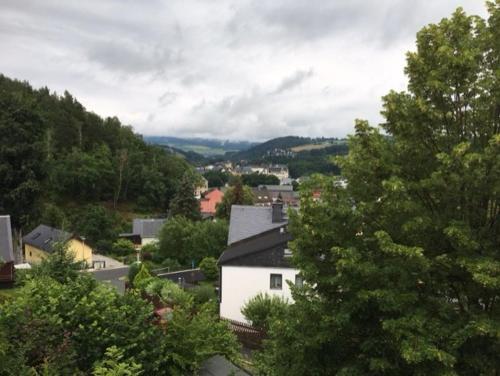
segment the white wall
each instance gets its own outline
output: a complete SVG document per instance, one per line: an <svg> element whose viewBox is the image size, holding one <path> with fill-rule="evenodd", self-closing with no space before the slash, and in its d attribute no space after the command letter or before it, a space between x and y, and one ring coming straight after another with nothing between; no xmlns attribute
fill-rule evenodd
<svg viewBox="0 0 500 376"><path fill-rule="evenodd" d="M142 246L153 243L158 243L159 239L157 238L142 238L141 240L141 244Z"/></svg>
<svg viewBox="0 0 500 376"><path fill-rule="evenodd" d="M222 294L220 308L220 315L221 317L243 322L247 322L241 313L241 309L249 299L261 292L282 297L292 301L291 292L286 280L295 283L295 277L300 271L296 269L286 268L254 267L239 266L222 266L221 270ZM270 274L282 274L282 290L270 289Z"/></svg>

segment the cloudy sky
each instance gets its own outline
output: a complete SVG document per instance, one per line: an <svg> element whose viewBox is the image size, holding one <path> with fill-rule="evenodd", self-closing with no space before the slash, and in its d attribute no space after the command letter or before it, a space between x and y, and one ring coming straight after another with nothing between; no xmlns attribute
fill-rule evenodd
<svg viewBox="0 0 500 376"><path fill-rule="evenodd" d="M414 48L415 34L422 26L450 15L460 5L469 13L486 16L482 0L177 0L0 0L0 72L10 77L30 81L35 87L46 86L60 93L67 89L89 110L104 116L116 116L142 134L250 140L261 140L284 135L342 137L352 132L354 118L365 118L376 124L380 121L380 97L391 89L402 90L407 86L403 72L406 51Z"/></svg>

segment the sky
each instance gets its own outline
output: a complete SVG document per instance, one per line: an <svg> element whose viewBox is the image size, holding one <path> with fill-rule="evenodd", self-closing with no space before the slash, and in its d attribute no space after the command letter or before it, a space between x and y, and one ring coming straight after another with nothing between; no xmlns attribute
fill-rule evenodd
<svg viewBox="0 0 500 376"><path fill-rule="evenodd" d="M354 119L367 119L374 125L380 123L381 97L391 90L404 91L407 85L404 69L406 52L415 49L416 32L424 26L449 16L459 5L468 13L486 16L483 0L142 0L0 0L0 72L9 77L28 81L36 87L46 86L60 94L67 90L89 110L103 116L115 116L141 134L257 141L288 135L315 137L343 137L353 132Z"/></svg>

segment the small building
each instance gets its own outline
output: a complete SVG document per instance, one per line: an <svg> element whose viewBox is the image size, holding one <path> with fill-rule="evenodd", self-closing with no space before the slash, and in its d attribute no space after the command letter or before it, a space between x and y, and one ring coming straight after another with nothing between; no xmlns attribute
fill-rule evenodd
<svg viewBox="0 0 500 376"><path fill-rule="evenodd" d="M274 165L270 165L267 169L267 174L270 175L275 175L280 181L282 185L284 180L289 178L289 171L287 166L282 164L278 164Z"/></svg>
<svg viewBox="0 0 500 376"><path fill-rule="evenodd" d="M86 243L84 238L74 234L65 231L41 224L27 235L23 237L24 251L24 256L27 263L34 264L39 263L50 254L54 251L56 244L61 243L66 245L67 251L73 254L75 261L84 261L89 268L92 264L92 248Z"/></svg>
<svg viewBox="0 0 500 376"><path fill-rule="evenodd" d="M202 194L208 190L208 181L205 177L201 176L201 182L196 185L194 194L197 199L201 198Z"/></svg>
<svg viewBox="0 0 500 376"><path fill-rule="evenodd" d="M133 220L133 230L132 234L127 235L139 235L141 240L141 246L152 243L155 243L159 241L159 234L161 229L167 220L164 218L153 218L149 219L137 218Z"/></svg>
<svg viewBox="0 0 500 376"><path fill-rule="evenodd" d="M252 188L252 192L254 196L255 200L254 204L258 206L270 206L274 201L281 200L285 206L294 207L299 205L300 198L299 193L294 191L292 186L272 185L259 185L258 187Z"/></svg>
<svg viewBox="0 0 500 376"><path fill-rule="evenodd" d="M200 211L202 216L206 216L210 215L211 216L215 215L216 211L216 206L221 203L224 196L224 193L220 189L216 188L210 190L206 192L200 200Z"/></svg>
<svg viewBox="0 0 500 376"><path fill-rule="evenodd" d="M127 233L121 233L117 236L121 239L124 239L129 241L133 244L134 248L134 249L138 250L141 248L141 244L142 240L140 235L139 234Z"/></svg>
<svg viewBox="0 0 500 376"><path fill-rule="evenodd" d="M287 282L301 284L302 280L299 274L299 270L292 267L290 263L291 254L288 248L288 243L291 239L291 235L286 230L286 226L269 230L231 244L223 253L217 262L220 268L220 317L226 319L242 322L248 322L240 311L251 298L261 293L280 297L287 301L292 301L291 289Z"/></svg>
<svg viewBox="0 0 500 376"><path fill-rule="evenodd" d="M14 280L14 262L15 262L13 250L12 235L10 216L6 215L2 215L0 218L0 283L12 283Z"/></svg>

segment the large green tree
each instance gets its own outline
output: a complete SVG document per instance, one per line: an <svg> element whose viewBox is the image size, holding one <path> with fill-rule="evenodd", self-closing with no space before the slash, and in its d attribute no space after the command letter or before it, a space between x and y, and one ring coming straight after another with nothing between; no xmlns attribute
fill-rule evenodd
<svg viewBox="0 0 500 376"><path fill-rule="evenodd" d="M231 209L232 205L252 205L254 201L254 196L250 188L250 187L243 185L243 181L241 177L236 176L230 182L231 186L225 193L223 198L221 202L217 205L216 210L216 216L219 218L230 219Z"/></svg>
<svg viewBox="0 0 500 376"><path fill-rule="evenodd" d="M300 213L291 213L294 260L306 281L304 289L294 289L295 302L285 314L271 325L270 338L260 364L263 373L282 375L324 374L331 375L496 375L500 373L500 155L500 1L488 2L489 20L467 16L460 8L448 19L424 28L417 34L417 51L408 54L406 71L409 81L408 92L392 92L383 99L385 122L382 126L385 135L361 120L356 125L356 134L349 139L349 156L338 161L349 184L345 190L328 178L316 178L303 188ZM314 200L311 193L321 187L321 200Z"/></svg>
<svg viewBox="0 0 500 376"><path fill-rule="evenodd" d="M166 212L185 171L191 169L186 161L161 148L146 144L139 135L135 134L130 126L125 126L115 117L104 119L88 111L67 91L61 96L44 88L35 90L28 83L10 79L0 74L0 200L0 213L10 214L15 228L29 230L44 220L54 225L67 225L67 230L75 230L73 220L66 224L66 218L59 213L69 214L75 212L75 207L107 200L115 209L123 209L119 204L143 211Z"/></svg>
<svg viewBox="0 0 500 376"><path fill-rule="evenodd" d="M162 258L177 260L181 265L188 266L193 262L196 264L206 257L211 257L218 258L227 245L228 224L226 220L208 221L191 221L183 217L175 217L166 222L159 235L159 253Z"/></svg>
<svg viewBox="0 0 500 376"><path fill-rule="evenodd" d="M198 201L195 196L195 186L197 181L191 171L187 171L184 175L179 186L177 193L173 198L170 207L170 214L173 216L182 216L191 220L197 220L201 219L200 206Z"/></svg>
<svg viewBox="0 0 500 376"><path fill-rule="evenodd" d="M0 214L10 214L14 228L19 229L32 221L37 212L37 202L42 192L42 181L45 175L44 166L44 156L43 141L47 125L35 110L36 104L31 96L31 90L15 94L8 91L0 90L0 202ZM0 76L0 85L4 77Z"/></svg>

